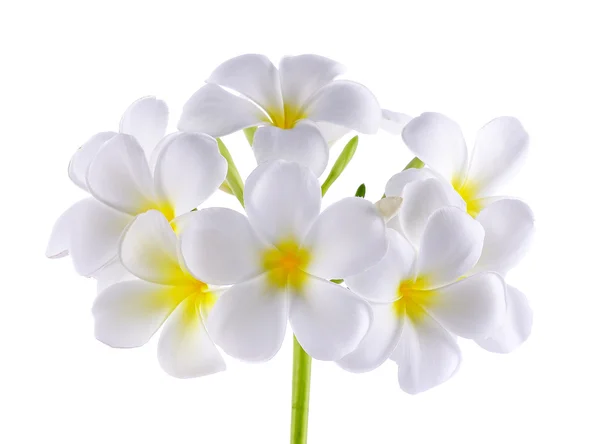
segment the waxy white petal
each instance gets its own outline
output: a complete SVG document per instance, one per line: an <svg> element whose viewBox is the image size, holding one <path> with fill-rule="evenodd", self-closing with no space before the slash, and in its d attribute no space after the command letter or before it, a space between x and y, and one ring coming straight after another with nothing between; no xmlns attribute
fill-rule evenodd
<svg viewBox="0 0 600 444"><path fill-rule="evenodd" d="M129 271L136 276L146 281L159 284L172 285L182 284L190 281L190 277L184 272L179 263L177 251L177 238L169 223L161 213L155 210L151 210L138 216L127 229L122 238L119 249L120 260Z"/></svg>
<svg viewBox="0 0 600 444"><path fill-rule="evenodd" d="M273 111L281 115L283 107L281 88L279 74L276 68L266 56L258 54L245 54L231 59L224 62L214 70L206 82L230 88L240 93L255 102L268 112Z"/></svg>
<svg viewBox="0 0 600 444"><path fill-rule="evenodd" d="M421 242L424 230L430 217L433 213L441 208L449 206L456 207L464 211L465 204L461 197L446 183L434 178L410 182L404 188L404 192L403 203L399 213L400 224L402 229L402 233L409 239L414 246L418 246Z"/></svg>
<svg viewBox="0 0 600 444"><path fill-rule="evenodd" d="M364 86L354 82L343 80L338 80L329 83L314 94L305 105L305 113L308 119L315 121L324 121L339 125L362 133L373 134L378 131L381 121L381 110L375 96Z"/></svg>
<svg viewBox="0 0 600 444"><path fill-rule="evenodd" d="M233 210L224 208L208 208L192 213L180 235L180 247L184 262L192 274L202 281L210 284L225 285L246 281L262 272L261 265L261 254L267 248L257 237L245 216Z"/></svg>
<svg viewBox="0 0 600 444"><path fill-rule="evenodd" d="M331 147L336 142L350 131L350 130L342 126L327 122L322 121L320 122L315 122L327 144Z"/></svg>
<svg viewBox="0 0 600 444"><path fill-rule="evenodd" d="M93 136L80 147L75 153L71 159L68 169L68 173L71 180L79 187L85 191L88 191L86 178L88 169L90 164L102 146L116 134L115 132L101 132Z"/></svg>
<svg viewBox="0 0 600 444"><path fill-rule="evenodd" d="M217 345L222 348L225 353L236 358L248 361L266 361L272 358L280 349L284 338L287 325L288 311L288 302L285 294L270 287L264 274L248 281L235 285L221 295L208 315L207 327L209 333Z"/></svg>
<svg viewBox="0 0 600 444"><path fill-rule="evenodd" d="M311 260L307 271L314 275L328 279L351 276L361 272L374 265L382 259L387 249L387 243L385 222L372 203L364 199L356 197L348 197L333 204L321 213L308 233L303 246L311 253Z"/></svg>
<svg viewBox="0 0 600 444"><path fill-rule="evenodd" d="M402 133L403 140L410 150L428 166L442 175L448 180L462 180L464 175L467 163L467 150L461 129L455 122L442 114L427 112L411 120L405 127Z"/></svg>
<svg viewBox="0 0 600 444"><path fill-rule="evenodd" d="M435 288L453 282L473 268L481 254L485 234L482 226L463 211L454 207L445 207L438 210L430 217L423 234L415 271L416 275L424 278L426 288Z"/></svg>
<svg viewBox="0 0 600 444"><path fill-rule="evenodd" d="M118 210L132 215L136 215L153 207L155 198L152 177L144 152L133 136L122 134L117 134L104 144L102 148L94 158L89 167L87 177L87 185L92 195L106 204Z"/></svg>
<svg viewBox="0 0 600 444"><path fill-rule="evenodd" d="M329 157L329 146L317 126L312 121L299 121L292 129L283 129L273 126L265 126L258 128L255 134L252 147L258 163L281 159L296 162L311 169L315 175L320 176L326 168Z"/></svg>
<svg viewBox="0 0 600 444"><path fill-rule="evenodd" d="M488 337L476 341L479 345L490 352L501 353L508 353L513 351L526 341L531 332L533 320L533 314L526 297L523 293L514 287L506 284L506 311L499 326L489 333Z"/></svg>
<svg viewBox="0 0 600 444"><path fill-rule="evenodd" d="M128 271L123 265L118 257L115 258L91 276L97 281L97 292L98 294L114 284L121 282L139 279Z"/></svg>
<svg viewBox="0 0 600 444"><path fill-rule="evenodd" d="M361 296L371 301L384 301L391 302L398 299L398 290L400 282L412 276L415 258L415 251L411 244L400 234L392 229L388 228L386 233L388 240L388 247L387 251L382 259L374 265L359 274L344 278L349 288Z"/></svg>
<svg viewBox="0 0 600 444"><path fill-rule="evenodd" d="M453 333L463 337L472 339L485 337L498 326L506 310L504 281L497 273L485 272L471 276L449 285L436 290L431 304L427 306L427 310L440 324Z"/></svg>
<svg viewBox="0 0 600 444"><path fill-rule="evenodd" d="M468 180L473 183L481 196L488 195L496 189L505 181L516 173L525 160L529 143L529 137L519 120L513 117L500 117L491 121L481 128L478 132L468 174Z"/></svg>
<svg viewBox="0 0 600 444"><path fill-rule="evenodd" d="M220 137L248 127L259 125L268 121L268 117L255 104L243 98L233 95L217 85L208 84L200 88L185 104L177 127L182 131L206 133L214 137Z"/></svg>
<svg viewBox="0 0 600 444"><path fill-rule="evenodd" d="M118 283L108 288L99 294L93 306L92 312L95 320L95 334L97 339L111 347L124 348L138 347L146 344L175 308L180 301L176 298L172 297L173 287L159 285L138 280Z"/></svg>
<svg viewBox="0 0 600 444"><path fill-rule="evenodd" d="M216 347L210 338L200 315L197 304L193 297L189 297L181 303L169 317L161 333L158 345L158 360L164 371L170 375L179 378L190 378L203 376L216 373L225 370L226 366L224 361Z"/></svg>
<svg viewBox="0 0 600 444"><path fill-rule="evenodd" d="M133 219L130 215L119 212L91 198L83 201L85 204L77 218L76 224L70 227L71 232L70 236L69 251L76 271L80 274L86 276L91 276L111 261L117 256L119 240L124 230Z"/></svg>
<svg viewBox="0 0 600 444"><path fill-rule="evenodd" d="M387 132L396 135L401 135L403 130L406 125L412 118L411 116L401 113L391 111L386 109L382 109L381 128L382 129Z"/></svg>
<svg viewBox="0 0 600 444"><path fill-rule="evenodd" d="M81 224L87 208L93 204L94 199L89 198L81 200L74 204L59 216L53 227L46 250L46 256L49 258L60 258L69 254L71 239L74 228Z"/></svg>
<svg viewBox="0 0 600 444"><path fill-rule="evenodd" d="M526 253L534 234L534 220L533 213L529 206L523 202L516 199L502 199L492 203L482 210L477 218L485 230L485 236L483 248L480 259L475 267L476 271L495 271L503 275L516 266Z"/></svg>
<svg viewBox="0 0 600 444"><path fill-rule="evenodd" d="M154 97L148 96L139 99L131 104L127 109L123 115L120 124L120 132L134 136L147 155L149 155L165 134L168 122L169 113L168 108L165 102Z"/></svg>
<svg viewBox="0 0 600 444"><path fill-rule="evenodd" d="M311 54L306 54L295 56L287 56L282 58L279 65L283 98L285 103L300 106L319 89L333 80L345 71L344 66L337 62L322 56Z"/></svg>
<svg viewBox="0 0 600 444"><path fill-rule="evenodd" d="M372 319L372 313L368 303L347 289L325 280L309 275L301 292L292 296L290 308L290 323L293 331L302 348L313 358L321 360L338 360L355 349L364 337L368 330Z"/></svg>
<svg viewBox="0 0 600 444"><path fill-rule="evenodd" d="M437 177L432 171L427 168L409 168L398 173L392 176L386 184L385 191L386 196L394 196L403 197L406 185L413 182Z"/></svg>
<svg viewBox="0 0 600 444"><path fill-rule="evenodd" d="M353 372L361 373L370 371L378 367L386 361L398 344L402 330L404 319L397 316L394 312L391 304L383 303L385 304L371 304L371 308L373 313L373 319L370 327L366 335L355 350L337 362L343 369Z"/></svg>
<svg viewBox="0 0 600 444"><path fill-rule="evenodd" d="M250 222L254 229L268 241L274 244L292 238L297 242L303 239L305 234L319 214L321 202L321 188L316 176L307 168L296 163L279 160L259 165L248 177L245 187L245 208Z"/></svg>
<svg viewBox="0 0 600 444"><path fill-rule="evenodd" d="M190 211L198 206L214 193L224 180L227 173L227 162L220 153L216 141L207 135L196 133L180 133L163 149L157 160L155 171L155 180L156 188L161 198L168 202L174 208L176 216Z"/></svg>
<svg viewBox="0 0 600 444"><path fill-rule="evenodd" d="M398 381L402 390L410 394L416 394L430 389L448 380L457 370L461 361L461 353L454 337L432 318L424 313L423 318L416 322L406 319L398 345L392 354L392 358L398 365Z"/></svg>

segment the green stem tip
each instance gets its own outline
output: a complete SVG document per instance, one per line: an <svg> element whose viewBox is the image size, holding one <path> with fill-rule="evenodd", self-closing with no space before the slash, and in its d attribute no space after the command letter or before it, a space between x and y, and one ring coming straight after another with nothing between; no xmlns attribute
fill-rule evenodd
<svg viewBox="0 0 600 444"><path fill-rule="evenodd" d="M292 389L292 408L291 417L290 444L307 444L310 389L312 359L303 349L294 335L293 344L293 366Z"/></svg>

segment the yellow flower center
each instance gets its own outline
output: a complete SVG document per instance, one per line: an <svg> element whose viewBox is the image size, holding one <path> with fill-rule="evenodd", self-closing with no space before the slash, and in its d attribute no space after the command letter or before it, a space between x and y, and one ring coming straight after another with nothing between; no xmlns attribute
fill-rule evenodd
<svg viewBox="0 0 600 444"><path fill-rule="evenodd" d="M298 106L287 103L284 103L283 110L275 109L268 109L266 110L270 118L273 125L282 129L290 129L294 127L297 121L304 119L306 116L305 112Z"/></svg>
<svg viewBox="0 0 600 444"><path fill-rule="evenodd" d="M452 185L458 194L462 197L466 204L466 210L468 214L475 218L483 208L483 200L478 197L479 192L479 188L475 182L467 180L463 181L456 178L452 180Z"/></svg>
<svg viewBox="0 0 600 444"><path fill-rule="evenodd" d="M414 279L401 281L398 286L397 293L398 299L392 305L392 309L398 318L406 316L412 320L410 321L416 322L422 319L426 313L426 308L435 302L435 292L431 290L425 290L427 280L422 275Z"/></svg>
<svg viewBox="0 0 600 444"><path fill-rule="evenodd" d="M307 275L303 270L307 267L310 261L310 254L306 249L300 248L298 244L293 240L285 240L277 244L272 248L265 250L262 256L262 266L267 275L268 283L273 287L281 289L286 288L288 285L296 290L300 290L305 282Z"/></svg>

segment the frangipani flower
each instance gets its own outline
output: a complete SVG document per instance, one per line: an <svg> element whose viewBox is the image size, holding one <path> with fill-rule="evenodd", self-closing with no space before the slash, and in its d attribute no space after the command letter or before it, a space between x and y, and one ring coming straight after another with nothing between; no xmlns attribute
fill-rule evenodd
<svg viewBox="0 0 600 444"><path fill-rule="evenodd" d="M116 283L99 294L94 304L95 332L97 339L113 347L124 348L144 346L165 322L158 344L158 359L161 366L168 374L181 378L197 377L225 370L225 363L209 336L205 326L205 320L217 297L215 290L192 276L178 258L176 235L165 216L157 210L151 210L136 217L123 234L119 249L119 258L127 270L139 279Z"/></svg>
<svg viewBox="0 0 600 444"><path fill-rule="evenodd" d="M228 164L220 154L215 140L206 135L195 133L177 133L166 136L158 142L163 135L167 117L166 106L153 98L145 98L136 102L126 111L121 124L121 133L100 133L93 137L76 152L69 167L69 175L76 184L93 196L79 201L60 216L54 227L46 253L48 257L60 257L70 254L77 272L86 276L93 275L105 266L115 260L119 238L125 228L137 215L152 209L160 211L170 221L198 206L214 192L224 180ZM157 144L151 156L153 160L149 163L147 157L151 144Z"/></svg>
<svg viewBox="0 0 600 444"><path fill-rule="evenodd" d="M520 122L515 117L499 117L489 122L479 130L472 155L469 162L467 148L460 127L453 121L442 114L427 112L411 120L405 127L402 133L403 140L410 150L432 169L450 182L452 186L465 202L468 214L475 216L488 204L494 200L492 193L520 167L527 151L529 138Z"/></svg>
<svg viewBox="0 0 600 444"><path fill-rule="evenodd" d="M329 156L329 144L340 137L350 129L369 134L376 133L380 125L382 113L377 101L371 92L359 83L334 79L345 71L343 66L332 60L316 55L303 55L282 58L278 70L266 56L255 54L246 54L229 60L220 65L210 76L205 85L191 97L184 107L179 126L182 131L197 131L220 137L248 127L259 126L254 136L253 149L258 163L276 159L295 161L307 166L318 176L323 172L327 165ZM234 90L240 95L232 94L223 88Z"/></svg>
<svg viewBox="0 0 600 444"><path fill-rule="evenodd" d="M370 325L371 313L368 303L347 289L333 283L328 280L358 273L373 265L383 257L387 247L385 223L372 203L360 198L346 198L332 205L321 213L321 195L318 179L309 169L298 164L279 160L259 165L246 181L245 198L247 218L238 212L223 208L209 208L193 214L181 233L181 251L187 267L199 280L216 285L234 285L218 299L208 319L208 329L215 342L229 355L248 361L266 361L276 354L283 341L288 319L300 345L312 357L323 360L336 360L352 351L363 338Z"/></svg>
<svg viewBox="0 0 600 444"><path fill-rule="evenodd" d="M415 251L411 244L395 230L388 229L389 247L385 257L378 263L364 272L345 279L349 288L372 302L374 316L371 328L356 350L338 362L345 369L359 372L371 370L390 358L398 364L398 378L401 389L409 393L418 393L442 383L452 376L459 366L461 355L454 335L474 339L485 337L499 325L505 310L504 293L504 282L497 273L485 272L462 278L473 267L480 257L484 240L484 231L479 223L457 208L445 207L435 212L427 222L419 249Z"/></svg>
<svg viewBox="0 0 600 444"><path fill-rule="evenodd" d="M493 271L504 276L519 263L525 254L531 242L534 231L534 219L533 212L526 203L514 198L501 198L494 201L481 210L475 219L483 226L485 235L482 253L478 263L466 274L472 274L483 271ZM386 187L386 196L403 196L403 202L398 215L387 224L400 232L415 246L419 245L429 217L440 208L451 205L465 211L465 204L445 181L439 179L430 171L408 169L392 177ZM533 316L525 295L513 286L506 285L506 301L507 309L501 325L484 339L477 340L478 344L487 350L500 353L507 353L514 350L528 338L531 331Z"/></svg>

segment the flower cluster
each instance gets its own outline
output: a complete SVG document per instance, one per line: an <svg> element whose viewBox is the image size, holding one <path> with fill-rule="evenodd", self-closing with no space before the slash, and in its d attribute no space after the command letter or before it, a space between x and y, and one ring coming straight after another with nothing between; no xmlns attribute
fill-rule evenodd
<svg viewBox="0 0 600 444"><path fill-rule="evenodd" d="M167 135L168 113L166 103L149 96L136 101L124 112L118 132L102 132L91 137L74 155L68 169L71 180L91 196L72 205L56 222L46 251L49 258L70 255L77 273L98 280L98 295L93 305L96 338L113 347L140 347L162 327L158 344L158 362L169 375L184 378L207 375L226 369L222 353L247 361L268 361L280 350L288 325L303 350L317 360L335 361L341 368L355 372L371 371L389 359L397 363L399 386L408 393L419 393L442 383L454 374L462 360L456 337L471 339L490 352L509 353L528 338L533 317L524 294L505 282L505 276L522 258L534 232L532 210L520 200L493 195L522 162L528 146L528 135L515 117L499 117L480 129L470 159L459 125L439 113L425 113L415 118L381 109L374 95L363 85L338 78L345 71L339 63L313 54L282 58L277 69L265 56L250 54L230 59L215 69L205 84L185 104L176 132ZM329 147L349 131L374 134L381 128L399 135L417 158L387 182L384 199L373 203L361 196L350 196L322 209L322 195L343 170L357 146L353 138L323 185L319 179L329 163ZM232 158L219 137L244 129L259 165L242 183ZM202 205L218 189L233 193L242 204L241 212Z"/></svg>

